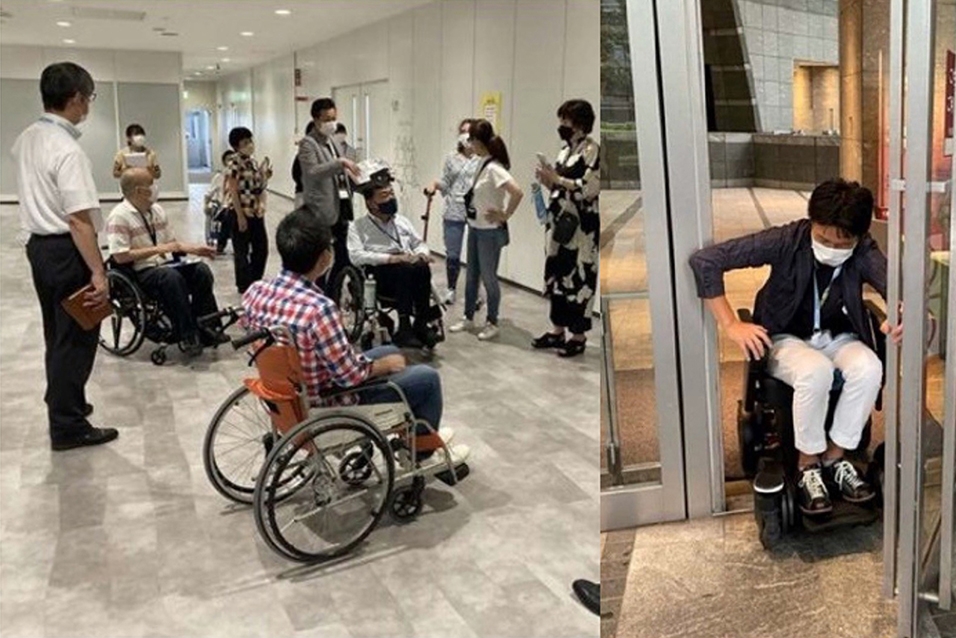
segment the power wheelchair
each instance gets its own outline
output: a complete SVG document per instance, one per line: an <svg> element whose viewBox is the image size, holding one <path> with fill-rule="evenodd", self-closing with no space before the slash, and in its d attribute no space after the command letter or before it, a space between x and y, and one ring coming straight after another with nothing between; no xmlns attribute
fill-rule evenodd
<svg viewBox="0 0 956 638"><path fill-rule="evenodd" d="M391 344L395 333L396 323L391 315L397 315L395 299L386 297L379 293L371 268L357 266L350 264L339 272L332 285L334 298L342 314L343 321L349 341L366 350L376 345ZM445 307L433 285L431 291L432 303L424 320L434 332L438 343L445 341L444 322ZM431 348L424 348L424 354L431 355Z"/></svg>
<svg viewBox="0 0 956 638"><path fill-rule="evenodd" d="M158 345L151 353L150 358L155 365L163 365L167 360L166 348L174 344L182 348L181 341L170 319L164 311L160 302L146 295L136 280L134 269L129 265L117 263L112 257L106 261L112 315L100 325L99 345L108 352L117 356L126 357L136 353L146 339ZM217 312L197 319L200 329L214 336L222 334L239 320L242 313L241 309L227 307Z"/></svg>
<svg viewBox="0 0 956 638"><path fill-rule="evenodd" d="M761 543L765 549L772 549L784 536L801 527L812 534L840 527L871 524L878 520L882 499L883 461L883 442L876 448L872 460L868 453L871 436L872 419L868 420L856 450L847 451L846 458L854 463L877 493L872 502L862 505L854 505L834 496L832 513L822 516L807 517L802 515L797 502L798 453L795 447L792 410L793 388L768 373L768 356L758 360L745 362L744 397L738 402L737 429L741 461L745 475L753 480L754 512ZM865 301L869 333L880 361L885 363L886 338L880 329L886 314L871 301ZM844 380L840 371L835 370L825 428L829 431ZM738 309L738 316L742 321L753 322L749 309ZM876 409L881 409L882 397L878 397Z"/></svg>
<svg viewBox="0 0 956 638"><path fill-rule="evenodd" d="M446 427L440 434L426 421L415 420L402 389L387 379L378 379L329 395L324 398L347 398L373 387L388 388L397 397L393 403L310 408L299 358L291 332L284 326L272 326L231 342L236 350L252 344L249 365L256 365L259 378L249 378L220 405L206 432L203 450L204 469L213 487L226 498L239 504L252 504L258 533L272 550L293 561L310 563L331 559L348 553L371 533L387 510L399 523L412 520L421 512L426 478L436 477L452 487L468 475L467 448L448 445L453 433ZM427 459L420 458L423 453L432 453Z"/></svg>

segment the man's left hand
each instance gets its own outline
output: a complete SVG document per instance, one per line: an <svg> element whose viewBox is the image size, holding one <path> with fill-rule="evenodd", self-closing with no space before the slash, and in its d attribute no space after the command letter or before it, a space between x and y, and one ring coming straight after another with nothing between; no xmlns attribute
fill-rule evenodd
<svg viewBox="0 0 956 638"><path fill-rule="evenodd" d="M891 338L894 344L898 345L902 342L903 328L902 323L894 327L891 327L888 321L884 321L880 328L881 332L882 332Z"/></svg>

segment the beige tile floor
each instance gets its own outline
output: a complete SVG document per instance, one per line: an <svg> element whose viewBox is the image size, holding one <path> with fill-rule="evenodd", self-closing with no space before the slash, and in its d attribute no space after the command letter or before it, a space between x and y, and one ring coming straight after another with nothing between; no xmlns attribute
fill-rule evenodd
<svg viewBox="0 0 956 638"><path fill-rule="evenodd" d="M299 572L259 541L251 510L231 508L208 484L201 462L202 437L214 409L249 373L243 355L224 349L184 366L174 352L164 368L149 363L149 344L125 360L99 352L89 392L96 409L94 423L119 427L120 439L105 447L52 454L46 435L40 317L22 248L16 243L17 209L0 205L0 583L0 632L4 637L283 636L350 637L417 636L454 637L597 636L599 622L576 602L569 587L574 578L599 576L598 400L600 353L595 347L571 362L530 350L529 339L547 327L547 307L541 297L505 286L501 340L483 345L471 334L451 335L432 364L441 371L445 397L445 421L472 450L472 475L456 489L430 484L421 519L401 527L386 520L353 556L339 564ZM180 236L198 241L202 237L201 195L204 187L196 187L189 202L165 203ZM220 304L237 303L229 258L212 262ZM290 203L275 196L270 203L270 234ZM279 260L273 251L267 273L277 272ZM439 287L444 279L440 262L434 272Z"/></svg>

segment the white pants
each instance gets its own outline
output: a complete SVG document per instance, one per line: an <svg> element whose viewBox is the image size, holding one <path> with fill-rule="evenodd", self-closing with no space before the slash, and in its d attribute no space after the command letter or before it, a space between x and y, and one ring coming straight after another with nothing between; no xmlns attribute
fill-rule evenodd
<svg viewBox="0 0 956 638"><path fill-rule="evenodd" d="M862 432L874 406L881 387L882 365L876 354L853 334L842 334L819 347L791 335L774 336L769 362L769 374L793 387L793 420L796 449L808 455L820 455L828 448L825 427L830 392L834 378L834 369L840 369L844 378L844 383L835 412L829 435L834 444L844 449L855 449L859 444Z"/></svg>

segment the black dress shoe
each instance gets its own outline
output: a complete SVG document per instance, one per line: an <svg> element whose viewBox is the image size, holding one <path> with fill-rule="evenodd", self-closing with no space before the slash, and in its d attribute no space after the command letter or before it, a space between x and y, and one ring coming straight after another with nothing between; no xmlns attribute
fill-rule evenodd
<svg viewBox="0 0 956 638"><path fill-rule="evenodd" d="M536 349L541 349L556 348L564 346L565 342L565 338L564 334L557 335L551 332L548 332L537 338L532 341L532 347Z"/></svg>
<svg viewBox="0 0 956 638"><path fill-rule="evenodd" d="M593 613L600 616L600 584L586 580L580 579L573 582L572 588L577 597L586 608Z"/></svg>
<svg viewBox="0 0 956 638"><path fill-rule="evenodd" d="M118 436L118 431L113 428L91 428L91 430L78 437L72 437L67 439L53 440L51 446L54 451L62 451L81 447L99 445L115 440Z"/></svg>
<svg viewBox="0 0 956 638"><path fill-rule="evenodd" d="M557 353L559 357L566 358L572 357L584 353L586 346L586 341L582 340L576 340L572 339L565 342L562 346L558 348Z"/></svg>
<svg viewBox="0 0 956 638"><path fill-rule="evenodd" d="M202 346L215 348L222 344L230 342L230 337L223 332L219 331L208 330L203 332L200 338L200 342Z"/></svg>
<svg viewBox="0 0 956 638"><path fill-rule="evenodd" d="M84 407L83 415L84 417L88 417L92 415L94 410L94 408L92 404L88 403L86 403Z"/></svg>

